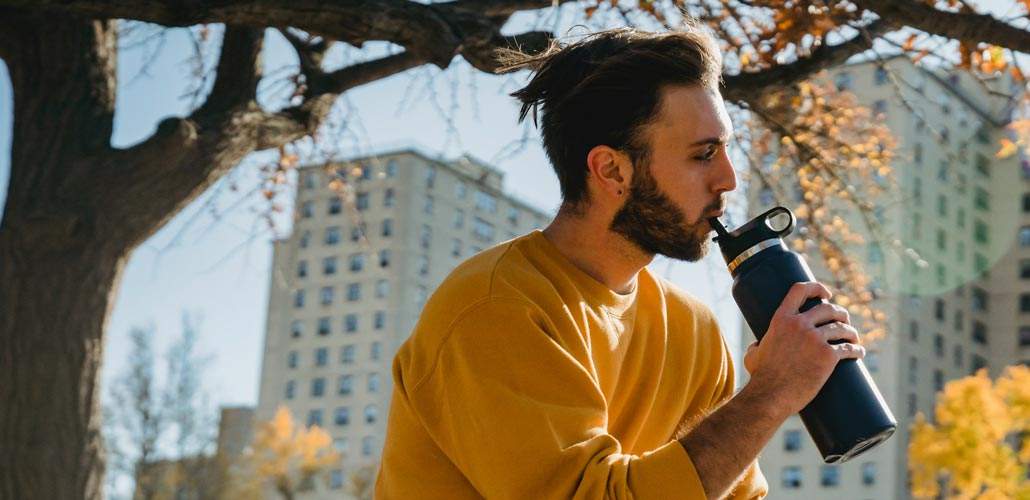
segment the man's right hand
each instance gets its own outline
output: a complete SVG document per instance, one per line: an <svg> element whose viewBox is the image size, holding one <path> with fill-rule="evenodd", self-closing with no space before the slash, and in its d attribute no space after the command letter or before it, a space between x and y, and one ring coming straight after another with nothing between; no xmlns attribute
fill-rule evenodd
<svg viewBox="0 0 1030 500"><path fill-rule="evenodd" d="M745 367L751 376L750 384L760 385L766 393L778 399L784 410L792 414L797 413L813 399L829 377L839 361L843 359L864 357L865 349L860 345L857 331L851 326L848 312L842 307L827 303L820 304L803 313L798 310L807 299L814 297L829 299L832 295L826 287L816 282L795 283L788 292L771 320L769 328L760 343L754 343L748 348L744 358ZM835 345L829 342L841 340L846 341Z"/></svg>

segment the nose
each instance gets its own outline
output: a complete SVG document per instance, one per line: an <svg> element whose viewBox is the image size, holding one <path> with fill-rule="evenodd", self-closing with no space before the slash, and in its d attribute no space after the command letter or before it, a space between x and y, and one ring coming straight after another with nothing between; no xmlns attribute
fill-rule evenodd
<svg viewBox="0 0 1030 500"><path fill-rule="evenodd" d="M733 191L737 185L735 170L728 154L728 148L723 147L718 155L716 168L711 169L713 177L712 182L713 191L717 194L721 194L725 192Z"/></svg>

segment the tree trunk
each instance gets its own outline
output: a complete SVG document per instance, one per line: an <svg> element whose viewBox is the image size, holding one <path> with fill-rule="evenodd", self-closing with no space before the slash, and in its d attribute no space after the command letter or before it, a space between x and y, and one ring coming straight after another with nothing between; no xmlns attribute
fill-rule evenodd
<svg viewBox="0 0 1030 500"><path fill-rule="evenodd" d="M98 499L102 496L103 472L97 382L105 325L128 246L105 227L104 218L95 211L88 195L69 181L89 165L89 156L108 151L114 106L114 23L54 15L27 15L0 9L0 29L5 47L0 49L9 70L15 103L10 182L0 233L0 499Z"/></svg>

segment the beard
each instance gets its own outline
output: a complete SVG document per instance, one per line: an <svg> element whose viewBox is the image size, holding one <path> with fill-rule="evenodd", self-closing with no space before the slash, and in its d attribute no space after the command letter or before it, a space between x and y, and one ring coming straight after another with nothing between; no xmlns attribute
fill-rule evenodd
<svg viewBox="0 0 1030 500"><path fill-rule="evenodd" d="M645 161L640 167L635 169L627 200L614 216L609 228L649 254L659 254L674 259L692 262L699 261L708 251L708 235L711 230L705 214L719 210L723 203L719 198L703 210L699 220L686 224L683 212L659 189Z"/></svg>

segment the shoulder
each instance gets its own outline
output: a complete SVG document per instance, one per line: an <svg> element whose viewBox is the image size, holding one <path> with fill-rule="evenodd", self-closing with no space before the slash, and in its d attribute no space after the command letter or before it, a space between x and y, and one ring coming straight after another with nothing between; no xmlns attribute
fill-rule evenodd
<svg viewBox="0 0 1030 500"><path fill-rule="evenodd" d="M718 329L718 323L714 311L706 304L697 297L670 281L650 273L662 292L670 318L682 321L688 321L702 328L711 328Z"/></svg>

